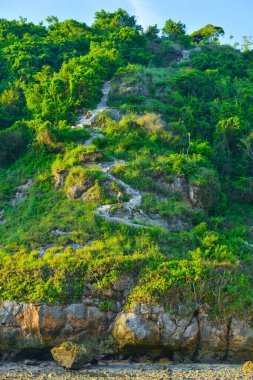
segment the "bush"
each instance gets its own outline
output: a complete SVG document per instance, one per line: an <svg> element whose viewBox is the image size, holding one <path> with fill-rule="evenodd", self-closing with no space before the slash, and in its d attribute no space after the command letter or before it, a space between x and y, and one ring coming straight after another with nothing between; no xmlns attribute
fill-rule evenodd
<svg viewBox="0 0 253 380"><path fill-rule="evenodd" d="M13 161L26 151L27 151L29 143L31 143L32 139L32 131L28 128L26 124L22 122L16 122L12 127L0 132L0 166L7 165Z"/></svg>

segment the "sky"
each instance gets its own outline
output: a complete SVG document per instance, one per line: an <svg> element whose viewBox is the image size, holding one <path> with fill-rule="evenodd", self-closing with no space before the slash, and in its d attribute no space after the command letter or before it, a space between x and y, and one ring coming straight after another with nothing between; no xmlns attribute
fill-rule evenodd
<svg viewBox="0 0 253 380"><path fill-rule="evenodd" d="M187 32L190 33L209 23L214 25L224 27L227 41L230 35L233 35L236 41L241 41L241 36L253 36L253 25L252 21L253 11L253 0L146 0L0 0L0 18L12 19L16 19L20 16L27 18L30 21L37 22L45 20L46 17L53 15L62 20L71 18L88 24L92 23L95 12L104 9L108 11L114 11L119 8L124 8L131 14L137 15L137 20L144 28L149 25L159 24L157 25L162 28L166 20L170 18L176 21L182 21L187 27Z"/></svg>

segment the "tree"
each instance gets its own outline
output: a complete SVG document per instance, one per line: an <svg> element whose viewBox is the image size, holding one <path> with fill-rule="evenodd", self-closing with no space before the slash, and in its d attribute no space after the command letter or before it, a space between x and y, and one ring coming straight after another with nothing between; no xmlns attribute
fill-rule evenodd
<svg viewBox="0 0 253 380"><path fill-rule="evenodd" d="M165 25L162 30L163 34L170 37L178 37L182 35L186 34L186 25L181 22L182 21L176 22L171 19L168 19L165 24Z"/></svg>
<svg viewBox="0 0 253 380"><path fill-rule="evenodd" d="M111 12L107 12L104 10L95 13L95 21L93 25L93 28L97 30L102 30L104 34L104 32L109 29L110 30L117 29L122 27L126 27L126 26L131 28L140 30L141 28L140 26L136 25L136 20L135 16L131 16L124 10L120 8L116 12L112 13Z"/></svg>
<svg viewBox="0 0 253 380"><path fill-rule="evenodd" d="M157 38L160 31L157 26L157 24L156 24L152 26L149 26L145 32L145 36L150 40L156 39Z"/></svg>
<svg viewBox="0 0 253 380"><path fill-rule="evenodd" d="M213 24L208 24L202 28L192 33L191 36L193 37L193 41L196 43L207 42L215 42L217 43L219 39L219 37L224 36L225 33L222 27L211 25Z"/></svg>

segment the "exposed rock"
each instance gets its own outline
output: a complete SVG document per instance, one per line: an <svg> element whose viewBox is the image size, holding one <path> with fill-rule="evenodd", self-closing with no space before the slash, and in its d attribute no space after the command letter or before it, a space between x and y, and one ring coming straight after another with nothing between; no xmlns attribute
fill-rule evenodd
<svg viewBox="0 0 253 380"><path fill-rule="evenodd" d="M253 333L250 324L233 319L230 325L227 321L215 321L210 318L206 309L200 310L191 318L181 317L165 312L163 307L137 304L131 312L121 312L122 306L118 301L110 300L110 307L101 308L105 298L94 300L94 291L91 291L91 296L80 303L68 305L51 304L47 305L42 303L34 304L24 304L8 301L0 303L0 352L17 353L32 349L37 351L48 349L67 341L82 345L91 350L98 347L97 355L118 354L118 345L123 354L135 354L144 355L148 353L152 358L163 357L176 360L194 359L201 360L221 360L227 357L234 360L253 360ZM126 278L119 280L118 285L122 295ZM87 351L85 351L85 359L87 363Z"/></svg>
<svg viewBox="0 0 253 380"><path fill-rule="evenodd" d="M197 355L200 360L204 360L207 358L209 358L220 361L220 360L224 359L227 353L227 346L228 322L219 322L211 320L208 316L204 317L199 317L199 343Z"/></svg>
<svg viewBox="0 0 253 380"><path fill-rule="evenodd" d="M206 183L203 185L197 185L189 181L186 177L182 176L173 176L168 180L159 180L158 184L161 188L166 190L170 192L176 192L181 194L183 200L188 204L190 204L194 207L202 209L208 209L214 205L219 195L220 185L218 180L211 172L210 174L206 169L205 173L206 179Z"/></svg>
<svg viewBox="0 0 253 380"><path fill-rule="evenodd" d="M11 201L11 205L14 207L20 203L24 201L28 198L27 191L28 190L32 187L34 182L32 181L34 180L30 179L25 184L18 186L16 193L14 197Z"/></svg>
<svg viewBox="0 0 253 380"><path fill-rule="evenodd" d="M24 201L28 198L26 194L21 191L17 191L14 198L11 201L11 205L14 207L20 203Z"/></svg>
<svg viewBox="0 0 253 380"><path fill-rule="evenodd" d="M71 341L93 347L98 346L102 342L110 341L108 329L118 314L111 311L100 312L99 307L99 303L91 300L86 302L83 302L66 306L57 304L46 305L42 303L34 304L31 303L23 304L13 301L7 301L0 303L0 351L16 352L17 353L31 348L37 350L53 347L71 339ZM107 345L103 342L104 352L106 354ZM111 353L112 348L109 348Z"/></svg>
<svg viewBox="0 0 253 380"><path fill-rule="evenodd" d="M158 324L160 329L161 343L166 346L170 348L173 352L177 352L183 355L191 355L195 352L198 335L198 324L196 318L190 319L182 319L176 318L168 314L163 314L158 317Z"/></svg>
<svg viewBox="0 0 253 380"><path fill-rule="evenodd" d="M89 179L86 180L85 179L81 185L76 185L72 186L67 189L67 197L73 199L78 199L93 186L93 184L91 180Z"/></svg>
<svg viewBox="0 0 253 380"><path fill-rule="evenodd" d="M241 358L243 360L252 360L253 356L253 334L252 323L251 325L245 321L239 321L233 318L230 326L228 340L229 338L229 344L228 357L232 357L236 356Z"/></svg>
<svg viewBox="0 0 253 380"><path fill-rule="evenodd" d="M73 199L77 199L81 197L81 195L86 191L84 190L83 189L83 188L77 185L76 185L72 187L70 187L68 188L67 193L67 197Z"/></svg>
<svg viewBox="0 0 253 380"><path fill-rule="evenodd" d="M245 373L249 373L253 374L253 363L252 361L248 361L244 363L243 368L243 372Z"/></svg>
<svg viewBox="0 0 253 380"><path fill-rule="evenodd" d="M189 198L193 206L198 207L202 207L201 192L201 188L193 185L189 185Z"/></svg>
<svg viewBox="0 0 253 380"><path fill-rule="evenodd" d="M119 347L122 349L132 347L132 348L136 347L140 348L149 346L152 347L159 344L159 329L157 325L151 321L146 319L140 315L137 315L133 313L129 313L125 314L124 313L119 316L116 322L113 330L113 334L114 338L118 341Z"/></svg>
<svg viewBox="0 0 253 380"><path fill-rule="evenodd" d="M140 308L136 307L132 313L120 314L115 323L113 331L113 336L117 341L120 348L124 350L136 349L145 352L149 346L151 348L156 348L162 353L164 348L180 355L189 355L195 352L196 345L198 334L198 325L195 317L191 320L181 319L177 319L166 312L165 314L163 309L155 308L145 305L140 305Z"/></svg>
<svg viewBox="0 0 253 380"><path fill-rule="evenodd" d="M58 229L54 230L53 230L50 232L54 235L59 236L67 236L71 234L71 231L62 231Z"/></svg>
<svg viewBox="0 0 253 380"><path fill-rule="evenodd" d="M82 116L76 126L78 127L89 126L93 124L96 120L98 118L98 114L108 108L106 106L110 90L110 82L106 82L103 86L102 90L103 96L100 102L95 110L88 111L86 114L87 115Z"/></svg>
<svg viewBox="0 0 253 380"><path fill-rule="evenodd" d="M226 358L228 353L230 358L241 360L249 359L253 359L253 346L252 342L253 332L249 325L246 323L235 321L230 326L228 321L213 321L204 310L199 310L197 314L192 318L180 318L169 313L165 313L163 308L156 307L152 307L145 305L136 305L132 312L128 313L122 313L118 316L113 329L113 336L117 341L121 350L129 352L138 350L138 352L150 352L156 348L156 354L158 351L162 355L164 350L171 353L171 357L182 360L186 357L201 360L222 360ZM228 343L228 335L230 331L230 338Z"/></svg>
<svg viewBox="0 0 253 380"><path fill-rule="evenodd" d="M41 247L38 250L37 248L37 252L39 256L43 256L47 251L49 249L54 249L54 252L57 253L61 253L62 251L62 249L71 248L74 250L77 250L82 248L84 247L80 245L75 243L68 243L70 244L65 244L62 246L57 245L53 244L46 244Z"/></svg>
<svg viewBox="0 0 253 380"><path fill-rule="evenodd" d="M158 183L161 187L162 188L171 192L177 192L183 195L188 196L188 192L189 186L187 181L185 177L183 176L174 176L170 178L170 181L167 180L166 182L160 180Z"/></svg>
<svg viewBox="0 0 253 380"><path fill-rule="evenodd" d="M58 347L53 348L51 351L53 357L55 361L63 367L69 369L80 369L85 365L91 362L94 358L94 354L92 350L82 345L73 344L72 342L65 342Z"/></svg>
<svg viewBox="0 0 253 380"><path fill-rule="evenodd" d="M68 174L68 172L66 171L56 171L54 174L55 183L55 187L58 188L63 188L65 183L66 178Z"/></svg>
<svg viewBox="0 0 253 380"><path fill-rule="evenodd" d="M18 189L21 190L28 190L31 186L32 188L33 183L34 183L32 179L29 179L25 184L18 186Z"/></svg>
<svg viewBox="0 0 253 380"><path fill-rule="evenodd" d="M121 293L123 299L126 299L131 290L131 289L134 285L134 281L133 277L124 274L120 276L113 285L113 289L119 293Z"/></svg>
<svg viewBox="0 0 253 380"><path fill-rule="evenodd" d="M103 157L103 153L99 151L94 151L96 152L92 152L82 153L82 154L79 158L80 162L85 163L92 162L92 163L99 159Z"/></svg>
<svg viewBox="0 0 253 380"><path fill-rule="evenodd" d="M182 50L182 55L183 59L188 59L190 57L191 51L192 50Z"/></svg>
<svg viewBox="0 0 253 380"><path fill-rule="evenodd" d="M112 119L113 119L118 122L122 119L123 115L119 110L111 108L110 109L109 107L108 112Z"/></svg>

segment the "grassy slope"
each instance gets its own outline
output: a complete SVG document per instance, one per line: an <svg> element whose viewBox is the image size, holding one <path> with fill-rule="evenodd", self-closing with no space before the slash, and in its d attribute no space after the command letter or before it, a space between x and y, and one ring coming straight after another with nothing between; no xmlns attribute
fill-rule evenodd
<svg viewBox="0 0 253 380"><path fill-rule="evenodd" d="M173 111L166 100L170 93L172 77L179 69L175 64L173 68L135 71L115 80L110 103L128 114L119 124L104 114L98 122L103 128L105 138L94 142L93 149L103 151L105 161L113 157L125 159L129 164L118 166L115 170L115 175L144 192L142 208L147 212L156 213L173 224L173 218L179 218L186 223L187 228L177 232L169 232L158 228L134 230L124 225L113 225L95 216L93 211L99 202L106 203L111 202L104 195L105 191L103 177L95 175L94 201L86 202L66 198L65 190L54 189L53 168L62 165L70 170L74 167L83 165L77 160L71 159L78 144L70 133L65 142L65 154L57 154L47 148L35 147L8 168L1 169L0 176L5 179L1 186L0 209L5 208L7 223L0 226L1 241L0 272L1 299L35 300L68 302L79 299L85 294L86 284L93 283L98 290L114 282L123 273L134 275L136 282L127 302L129 307L135 302L164 303L167 308L176 308L182 301L189 310L196 304L206 302L211 305L215 314L247 313L251 308L252 302L250 291L251 285L252 249L243 242L250 241L250 226L253 215L252 207L245 203L234 203L228 207L222 192L211 210L199 210L186 203L179 194L167 191L158 186L158 178L168 183L177 175L186 176L188 180L206 187L199 173L204 170L215 171L214 165L207 155L198 153L185 157L187 145L187 131L173 120ZM29 191L29 198L14 208L8 203L15 193L17 186L32 177L35 184ZM162 114L169 128L152 128L154 121L151 116L151 129L149 120L140 121L140 115L146 111ZM36 250L46 244L51 244L54 248L48 248L47 253L41 257ZM66 236L56 236L51 232L57 229L71 232ZM94 169L87 169L86 175L92 177ZM82 248L75 250L69 244L79 244Z"/></svg>

